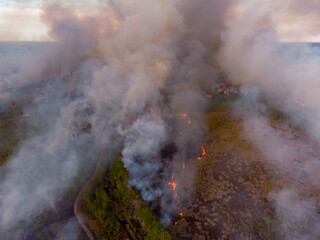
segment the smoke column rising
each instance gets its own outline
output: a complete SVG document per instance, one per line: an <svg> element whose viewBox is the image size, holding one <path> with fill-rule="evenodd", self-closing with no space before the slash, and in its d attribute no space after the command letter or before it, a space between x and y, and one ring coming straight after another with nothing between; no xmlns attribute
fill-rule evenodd
<svg viewBox="0 0 320 240"><path fill-rule="evenodd" d="M279 51L275 30L276 13L271 10L276 4L272 1L265 2L212 0L190 1L145 0L137 1L118 0L105 2L93 1L87 6L76 1L44 3L42 20L50 29L51 37L57 41L53 50L39 51L39 56L32 56L36 61L21 62L20 71L9 71L1 81L1 85L14 84L18 86L25 86L33 82L78 70L76 79L60 77L61 81L44 84L44 92L52 95L49 101L41 102L35 97L27 110L47 112L50 116L37 121L30 119L30 125L46 125L38 133L30 132L29 137L19 148L17 152L4 167L7 173L0 186L1 191L6 194L1 206L0 229L13 229L20 220L27 221L41 209L54 205L70 186L83 164L95 165L95 161L90 158L84 160L77 153L77 149L92 140L100 147L110 143L110 135L119 133L124 139L123 160L130 176L130 184L139 190L147 202L166 197L172 201L161 201L161 218L167 224L170 220L173 195L165 180L182 170L178 166L199 154L206 130L203 118L206 108L205 94L214 90L219 77L218 71L226 73L233 82L248 86L258 84L265 90L275 92L280 96L290 95L298 99L304 99L306 104L315 110L311 116L308 129L312 136L319 128L319 107L317 103L319 84L318 55L308 47L299 52ZM177 149L170 157L174 163L168 167L163 161L161 152L169 141ZM73 122L81 124L90 122L93 126L90 134L80 135L79 139L69 140L78 131ZM300 1L281 1L289 5L292 12L298 9ZM12 61L0 60L13 67L16 62L17 56ZM180 118L182 113L190 118L191 124ZM73 97L71 89L77 86L77 95ZM146 108L152 108L155 112L147 113ZM60 143L48 148L55 140ZM170 113L175 116L173 120L169 120ZM188 170L191 177L195 170ZM19 168L24 174L17 174ZM72 218L69 225L74 226ZM15 239L20 239L19 233ZM178 189L180 184L177 177Z"/></svg>
<svg viewBox="0 0 320 240"><path fill-rule="evenodd" d="M263 3L246 1L233 6L233 15L226 22L226 29L223 33L223 42L219 52L219 62L223 70L234 83L240 83L243 88L251 89L256 87L262 92L268 96L271 102L275 99L282 101L282 110L290 115L292 119L304 119L305 130L319 143L319 91L320 83L319 78L320 74L319 69L320 60L319 49L310 44L279 44L275 30L277 21L284 11L289 15L297 16L307 12L314 18L320 17L315 14L318 10L318 4L315 0L305 4L301 1L284 1L280 3L273 1ZM281 225L285 239L319 239L318 227L320 222L317 203L312 197L305 199L301 198L301 189L287 188L277 192L273 191L270 196L276 203L276 212L282 221ZM268 158L273 159L278 166L288 170L292 168L290 161L294 158L300 158L294 150L295 146L284 142L277 132L269 126L267 122L258 118L244 117L244 127L254 127L260 129L268 135L261 138L258 133L247 136ZM305 173L311 178L311 185L317 186L318 179L315 174L319 169L319 156L315 153L302 163ZM306 230L289 228L294 219L299 222L298 226L303 226L307 221L310 227ZM299 108L292 109L292 99L303 104L299 104ZM265 111L265 106L256 104L256 108L260 108L261 112ZM291 178L299 183L299 176L292 174ZM304 152L312 151L306 145ZM310 29L305 28L305 31L314 31ZM305 106L311 111L305 110Z"/></svg>
<svg viewBox="0 0 320 240"><path fill-rule="evenodd" d="M28 65L22 63L22 67L18 75L19 81L14 80L15 75L8 75L4 84L14 81L17 87L27 86L32 81L40 82L47 77L62 75L44 83L42 89L49 99L42 102L37 97L33 98L27 110L35 117L38 111L48 114L36 120L29 119L30 126L42 126L36 131L30 132L28 138L4 167L7 173L0 187L5 196L1 205L1 232L10 232L13 239L23 238L24 233L16 230L14 237L11 230L18 227L18 223L22 221L27 223L44 208L54 208L57 201L71 185L83 164L95 165L92 158L78 155L77 149L93 140L97 146L111 145L109 135L120 134L124 139L123 160L129 172L131 185L139 190L146 201L152 201L165 195L173 198L172 190L166 184L173 171L177 174L178 169L164 168L159 154L169 139L178 148L172 159L181 163L199 154L201 141L205 128L202 119L206 104L204 90L213 90L217 74L213 64L213 51L219 47L220 40L214 38L223 26L221 21L227 6L227 1L202 1L198 4L188 1L113 1L92 5L84 15L82 5L75 2L62 3L56 2L45 4L42 19L50 28L50 34L56 41L53 52L39 51L41 66L34 61ZM90 122L93 126L90 134L80 134L78 138L73 138L85 122ZM162 219L168 224L171 215L170 202L162 206ZM187 114L192 124L176 117L169 125L168 115ZM163 182L156 185L152 184L161 168ZM80 71L75 79L62 76L73 71ZM145 112L148 106L155 110L149 118ZM204 11L200 18L195 18L195 12ZM169 132L183 131L183 135L169 134ZM75 97L71 90L75 85L77 89ZM70 219L70 226L74 226L73 219ZM210 6L210 11L203 6Z"/></svg>

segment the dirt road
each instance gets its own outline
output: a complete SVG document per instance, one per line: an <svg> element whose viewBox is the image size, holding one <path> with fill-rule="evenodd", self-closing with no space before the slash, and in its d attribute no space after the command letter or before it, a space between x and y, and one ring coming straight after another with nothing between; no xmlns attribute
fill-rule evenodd
<svg viewBox="0 0 320 240"><path fill-rule="evenodd" d="M74 203L74 213L76 218L82 229L86 234L90 240L94 240L98 239L98 238L94 232L89 228L89 219L86 215L86 214L81 211L81 202L83 199L83 194L92 180L95 178L100 168L102 163L105 156L106 149L104 147L101 151L96 167L94 174L92 176L78 194Z"/></svg>

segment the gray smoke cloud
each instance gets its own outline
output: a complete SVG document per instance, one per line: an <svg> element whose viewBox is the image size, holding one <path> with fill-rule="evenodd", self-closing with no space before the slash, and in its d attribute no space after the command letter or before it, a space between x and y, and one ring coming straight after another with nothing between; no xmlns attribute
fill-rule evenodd
<svg viewBox="0 0 320 240"><path fill-rule="evenodd" d="M49 73L45 71L52 60L55 48L54 49L54 44L46 43L18 43L4 42L1 46L0 52L1 56L0 63L0 90L16 87L25 84L35 83L40 81L44 78L48 76Z"/></svg>
<svg viewBox="0 0 320 240"><path fill-rule="evenodd" d="M29 234L22 231L21 222L28 226L33 216L37 216L42 209L56 210L60 200L71 187L85 166L94 167L97 160L97 154L79 150L92 145L98 149L107 144L112 144L110 139L112 135L120 135L124 139L123 160L130 176L130 185L135 187L147 202L157 201L161 206L161 217L164 222L169 223L174 199L173 189L166 184L173 175L178 176L184 161L188 166L188 161L200 154L205 128L202 118L206 108L205 92L213 90L218 76L217 71L213 66L213 53L220 45L219 33L223 27L223 18L228 6L228 1L214 1L204 0L196 4L191 1L119 1L93 2L83 11L86 6L76 1L66 2L50 1L43 4L43 22L49 26L51 37L56 40L52 48L37 49L31 53L22 53L13 57L12 61L0 60L9 65L2 68L4 76L3 85L15 83L14 91L21 94L32 83L40 88L39 93L29 95L29 102L24 110L31 116L25 119L28 127L28 137L19 147L17 151L1 169L5 173L0 185L0 189L4 197L1 201L0 229L4 236L9 236L13 239L21 239L28 238ZM66 224L63 231L70 235L74 226L70 218L70 224ZM169 155L163 154L169 141L174 150ZM92 124L90 131L82 131L88 122ZM185 168L191 178L195 169ZM189 194L181 195L178 200L182 202ZM164 195L168 197L170 201L159 201ZM14 70L15 64L19 64L19 71ZM194 16L199 12L203 12L199 18ZM180 182L178 178L173 180L180 186Z"/></svg>
<svg viewBox="0 0 320 240"><path fill-rule="evenodd" d="M281 11L272 12L275 2L230 1L216 0L186 1L148 0L132 1L118 0L109 2L93 1L86 5L79 1L49 1L44 3L42 20L50 29L50 36L57 41L52 46L27 52L5 54L0 58L1 86L6 90L9 84L14 84L17 93L32 83L40 84L42 90L36 95L29 96L30 102L25 110L32 116L26 120L29 127L28 136L1 171L5 172L0 187L4 197L1 201L0 230L15 229L20 220L27 222L43 208L55 208L59 200L72 185L84 166L95 167L97 154L78 150L91 144L100 149L111 142L111 135L119 135L124 139L123 160L130 176L130 185L139 190L146 201L159 202L163 222L168 223L173 212L173 205L181 209L190 192L184 189L185 171L191 180L195 170L190 168L182 169L182 163L188 165L200 153L206 130L203 118L207 105L205 94L214 90L221 72L228 74L229 80L247 87L258 85L266 92L274 94L283 99L289 97L300 101L313 110L308 117L307 131L315 138L319 125L319 107L317 103L319 87L318 51L308 46L297 47L279 47L275 30L275 22ZM270 131L270 143L265 138L255 142L264 151L275 148L276 158L286 156L291 150L286 144L280 149L273 143L278 141L277 133ZM283 10L285 5L293 14L299 14L301 3L297 1L282 1L279 9ZM274 198L279 201L296 193L289 188L288 193L274 193ZM293 111L285 101L282 107L295 118L306 111ZM172 179L177 183L176 193L168 184ZM81 131L89 122L93 125L91 131ZM71 219L64 232L71 234L67 227L75 228ZM2 95L6 101L13 96L4 91ZM24 236L19 232L11 238L20 240ZM302 210L306 204L298 201L291 206L301 205ZM303 5L306 12L315 3ZM314 160L306 168L313 169ZM254 121L267 128L267 124ZM192 179L189 186L192 192ZM175 193L180 196L175 200Z"/></svg>
<svg viewBox="0 0 320 240"><path fill-rule="evenodd" d="M281 105L281 109L294 121L303 119L303 129L319 143L319 115L320 111L318 103L319 81L319 49L311 44L279 44L275 30L277 21L281 12L293 16L300 15L304 12L314 13L318 11L316 7L312 9L316 1L310 1L310 4L303 5L302 1L282 1L278 3L272 0L265 4L247 1L235 7L234 14L226 22L226 31L222 33L222 47L219 51L220 66L232 82L242 84L242 88L259 90L255 94L263 93L271 103ZM269 197L275 201L276 212L281 221L282 230L285 239L319 239L318 229L319 221L318 206L317 201L310 193L304 192L303 178L297 173L288 171L293 169L292 160L298 159L301 168L304 169L304 173L309 179L308 185L317 186L318 181L317 173L319 169L317 147L311 148L310 144L304 145L293 140L288 141L289 136L282 136L281 131L273 129L265 119L245 116L243 118L245 129L252 131L245 131L244 135L274 164L284 169L288 169L287 176L300 185L294 188L290 187L270 193ZM255 111L266 112L266 105L255 103ZM297 148L309 156L302 156ZM248 89L244 98L249 99ZM270 8L276 5L280 8Z"/></svg>

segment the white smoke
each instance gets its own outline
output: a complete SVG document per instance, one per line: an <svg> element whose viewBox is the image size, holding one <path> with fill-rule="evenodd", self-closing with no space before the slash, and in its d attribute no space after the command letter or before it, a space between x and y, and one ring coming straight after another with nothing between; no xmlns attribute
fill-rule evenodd
<svg viewBox="0 0 320 240"><path fill-rule="evenodd" d="M57 41L52 49L38 50L37 54L23 52L23 56L19 55L1 58L1 87L11 84L18 88L41 82L46 101L41 100L40 96L32 96L27 110L37 119L29 118L29 136L3 168L7 171L0 187L5 196L1 204L1 230L14 228L20 220L28 222L40 209L53 206L71 185L83 165L94 166L95 158L79 156L78 149L92 141L100 147L110 143L110 135L119 133L124 139L123 159L130 176L130 185L139 190L146 201L152 201L164 196L173 196L165 181L174 173L179 176L182 161L186 163L199 153L206 129L203 116L206 111L205 93L215 89L219 71L228 74L229 80L248 86L259 85L263 90L284 98L288 96L303 102L313 110L308 117L307 131L318 140L320 110L318 104L319 81L318 52L307 46L300 49L279 48L276 31L278 19L285 6L295 15L313 8L314 2L302 5L299 1L266 2L209 0L193 1L144 0L136 1L119 0L106 2L94 1L87 4L77 1L49 1L44 3L42 20L49 27L51 38ZM271 141L267 144L265 138L255 142L264 151L275 148L273 158L281 158L290 152L290 146L279 149L277 132L269 131ZM164 164L161 153L167 142L172 143L176 150L170 158L176 163L169 166L180 166L171 168ZM163 219L169 219L171 205L162 201ZM90 133L78 133L89 121L93 126ZM292 116L305 114L301 111L290 112L290 107L282 105ZM191 123L179 118L184 113ZM48 81L40 81L52 76L60 76ZM65 76L73 71L79 71L78 74ZM154 109L153 113L146 112L148 107ZM281 10L273 11L275 5ZM175 117L169 121L170 114ZM312 16L317 16L315 9Z"/></svg>

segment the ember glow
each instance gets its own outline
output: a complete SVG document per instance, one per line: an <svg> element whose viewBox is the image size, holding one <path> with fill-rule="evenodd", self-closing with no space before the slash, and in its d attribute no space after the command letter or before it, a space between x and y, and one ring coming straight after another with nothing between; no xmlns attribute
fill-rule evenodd
<svg viewBox="0 0 320 240"><path fill-rule="evenodd" d="M202 144L201 149L202 153L201 157L198 157L199 160L203 159L206 155L205 149L204 148Z"/></svg>
<svg viewBox="0 0 320 240"><path fill-rule="evenodd" d="M287 99L288 99L296 104L302 106L300 107L305 108L305 104L304 104L300 102L295 99L291 98L288 96L287 95Z"/></svg>
<svg viewBox="0 0 320 240"><path fill-rule="evenodd" d="M177 184L173 181L171 182L169 182L168 185L169 186L173 187L172 188L172 190L176 190Z"/></svg>
<svg viewBox="0 0 320 240"><path fill-rule="evenodd" d="M318 50L306 46L297 54L279 44L273 24L277 25L278 16L272 8L302 13L307 16L305 8L318 5L295 0L278 2L217 0L213 1L169 0L96 1L85 3L81 1L21 1L10 5L22 7L32 2L38 7L43 5L41 16L37 21L45 26L53 44L37 46L36 54L32 51L22 59L16 53L21 47L15 47L13 56L7 57L5 51L0 53L0 87L2 104L14 102L21 108L14 112L19 122L28 127L25 132L20 130L20 125L14 128L18 135L27 138L20 141L2 168L5 173L0 186L5 198L0 193L0 231L7 234L3 239L22 239L24 232L18 229L20 225L31 226L34 218L43 210L50 210L59 216L64 198L70 192L87 186L91 169L98 169L96 153L108 147L110 151L118 153L128 175L128 188L133 187L141 195L141 199L154 210L165 227L172 225L172 220L187 214L188 202L196 187L194 176L203 165L211 160L213 147L208 141L215 141L214 132L206 121L208 115L227 102L230 119L243 100L255 104L254 111L265 112L268 107L254 102L263 94L279 97L284 109L293 112L294 117L305 116L306 131L318 139L320 113L317 97L320 91ZM106 156L102 165L110 167L111 157ZM319 15L316 9L312 15L316 20ZM265 150L269 145L261 144ZM71 223L75 216L69 216Z"/></svg>
<svg viewBox="0 0 320 240"><path fill-rule="evenodd" d="M203 158L206 154L205 150L203 146L204 145L201 146L202 152L202 156Z"/></svg>
<svg viewBox="0 0 320 240"><path fill-rule="evenodd" d="M175 181L174 180L174 173L171 178L173 180L169 182L168 185L169 186L171 186L172 190L176 190L177 185Z"/></svg>
<svg viewBox="0 0 320 240"><path fill-rule="evenodd" d="M189 125L191 125L191 120L189 116L185 113L181 114L178 115L183 119L186 120Z"/></svg>

